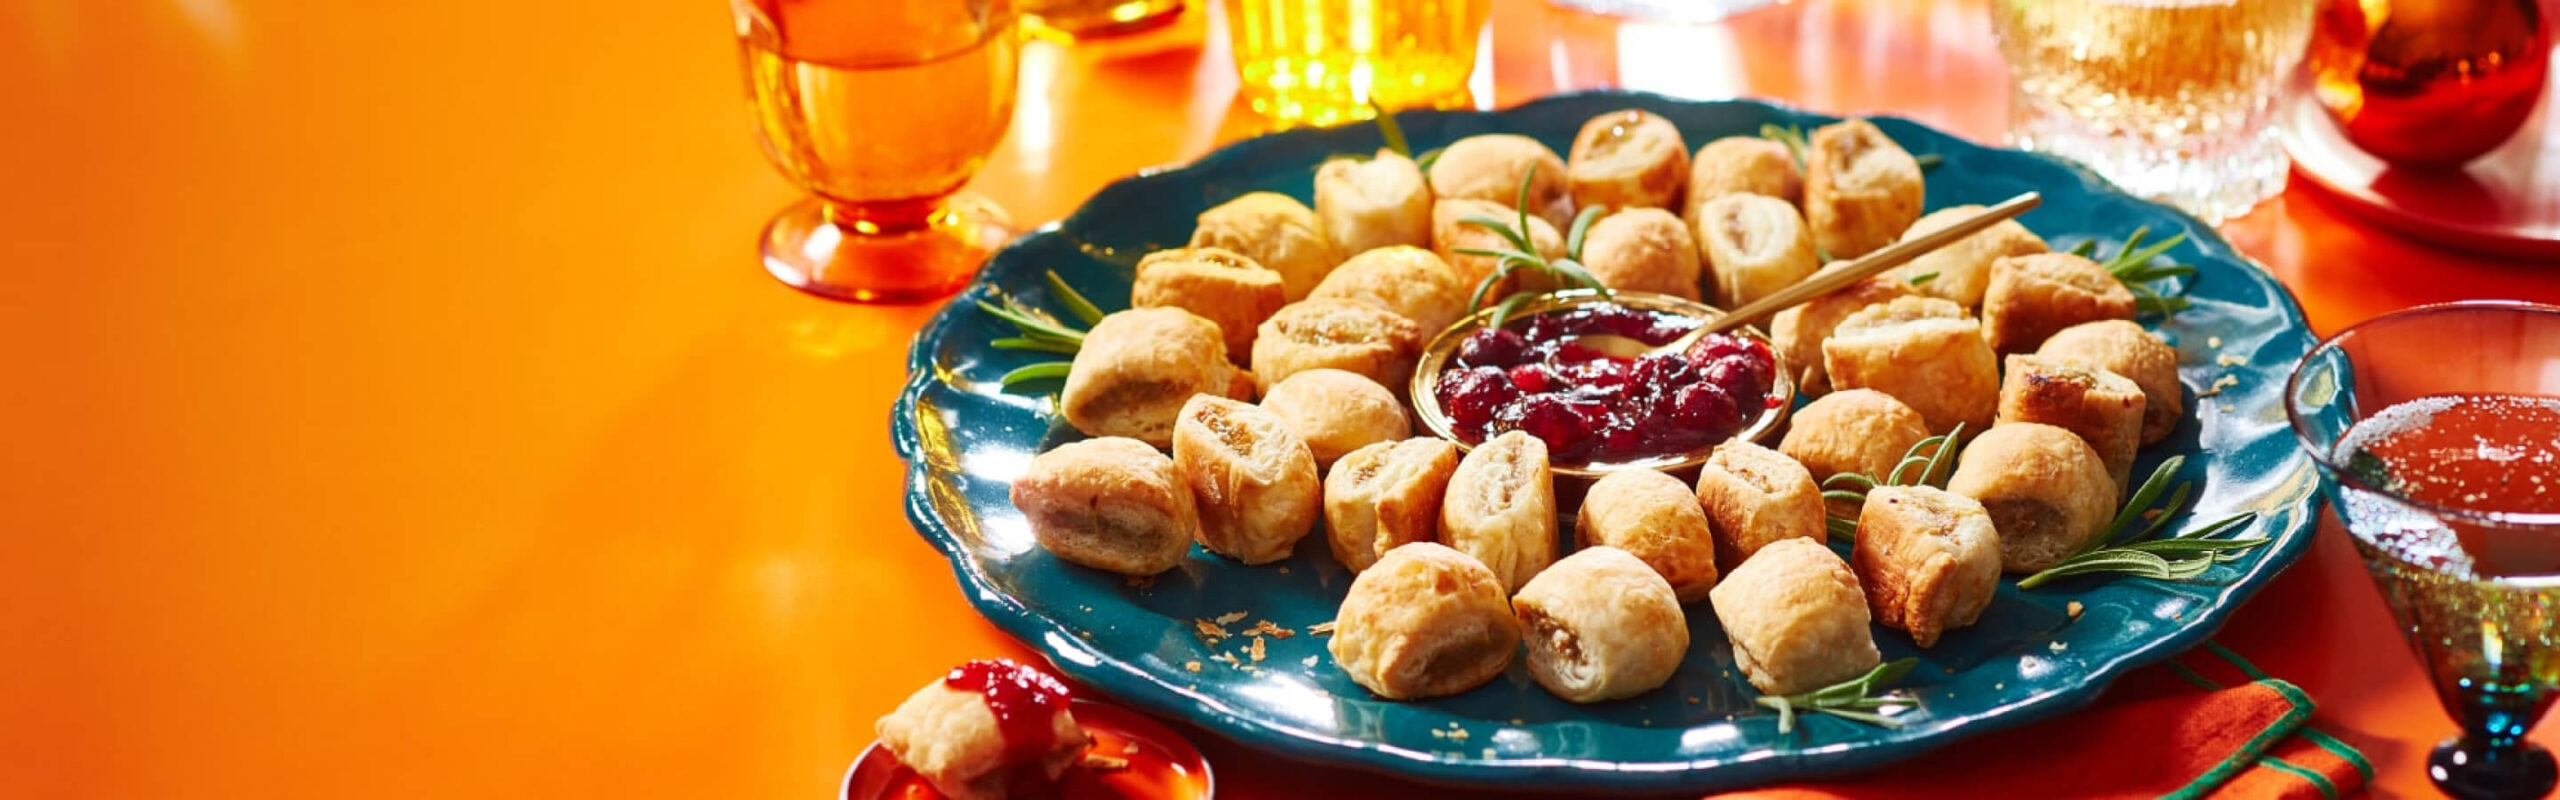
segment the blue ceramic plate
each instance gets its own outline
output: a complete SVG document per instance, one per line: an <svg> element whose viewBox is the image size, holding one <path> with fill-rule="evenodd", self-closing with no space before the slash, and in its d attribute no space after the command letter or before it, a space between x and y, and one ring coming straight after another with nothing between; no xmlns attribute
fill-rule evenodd
<svg viewBox="0 0 2560 800"><path fill-rule="evenodd" d="M1720 627L1704 605L1691 607L1692 651L1668 686L1633 699L1585 706L1551 698L1517 665L1491 684L1455 697L1409 703L1378 700L1342 675L1307 627L1333 618L1351 577L1330 559L1319 531L1285 562L1251 568L1200 551L1149 585L1061 562L1038 548L1007 490L1035 453L1080 436L1055 415L1054 386L1006 393L995 379L1042 356L990 348L1008 327L973 307L995 287L1056 310L1041 273L1053 269L1106 309L1125 307L1133 262L1149 251L1186 242L1196 212L1248 191L1275 190L1309 201L1313 170L1328 155L1372 152L1381 142L1372 127L1292 131L1236 143L1184 167L1150 172L1109 185L1070 217L1012 242L917 338L893 423L899 454L909 461L908 511L917 528L949 557L971 603L998 626L1049 655L1061 671L1128 704L1195 724L1265 751L1449 785L1587 791L1703 790L1848 773L1905 758L1965 737L2058 715L2090 703L2118 675L2195 646L2311 543L2317 476L2288 433L2279 395L2289 368L2313 344L2300 311L2285 290L2198 219L2124 194L2086 170L2055 159L1976 145L1904 119L1874 120L1909 151L1943 158L1927 177L1928 207L1995 202L2027 189L2042 192L2044 204L2021 220L2060 250L2094 237L2112 248L2137 226L2189 235L2168 257L2199 268L2186 292L2196 305L2158 328L2179 349L2192 414L2170 439L2146 450L2137 477L2170 453L2189 456L2182 477L2199 482L2196 521L2255 509L2251 534L2278 540L2189 583L2081 576L2022 593L2008 579L1983 619L1921 652L1899 631L1876 631L1886 659L1916 655L1923 665L1909 676L1923 703L1897 730L1815 715L1785 736L1736 671ZM1835 119L1755 102L1702 103L1615 92L1553 97L1499 112L1415 112L1398 115L1415 148L1434 148L1469 134L1504 132L1535 136L1562 153L1586 119L1632 106L1663 114L1695 145L1772 123L1812 128ZM1194 623L1229 615L1235 632L1267 619L1298 634L1266 640L1264 659L1252 660L1244 636L1204 642Z"/></svg>

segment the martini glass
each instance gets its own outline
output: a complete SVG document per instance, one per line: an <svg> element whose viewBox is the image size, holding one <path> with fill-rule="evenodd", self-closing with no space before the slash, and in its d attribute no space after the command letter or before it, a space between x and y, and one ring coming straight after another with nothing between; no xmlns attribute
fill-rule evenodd
<svg viewBox="0 0 2560 800"><path fill-rule="evenodd" d="M2560 517L2539 487L2560 495L2560 464L2526 452L2560 450L2560 424L2534 411L2560 402L2560 308L2496 300L2417 307L2354 325L2317 346L2298 366L2287 388L2287 410L2295 431L2323 472L2332 502L2409 644L2430 674L2436 694L2461 731L2429 754L2430 776L2439 789L2459 798L2539 798L2555 787L2554 756L2525 737L2560 689L2560 629ZM2470 410L2527 408L2513 423ZM2453 464L2474 486L2428 465ZM2541 444L2510 452L2501 436Z"/></svg>

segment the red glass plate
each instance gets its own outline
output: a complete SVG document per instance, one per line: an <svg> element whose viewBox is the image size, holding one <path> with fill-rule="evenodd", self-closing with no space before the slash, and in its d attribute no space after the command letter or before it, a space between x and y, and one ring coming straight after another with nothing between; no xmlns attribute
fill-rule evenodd
<svg viewBox="0 0 2560 800"><path fill-rule="evenodd" d="M2298 174L2343 200L2361 215L2404 234L2454 248L2498 256L2560 260L2560 124L2551 119L2560 109L2560 79L2551 82L2534 117L2506 143L2457 170L2395 167L2359 149L2338 129L2311 91L2296 92L2284 113L2284 138Z"/></svg>
<svg viewBox="0 0 2560 800"><path fill-rule="evenodd" d="M1071 770L1050 792L1024 796L1057 800L1205 800L1215 795L1213 775L1205 759L1183 735L1152 719L1124 708L1080 699L1071 706L1077 722L1096 740L1088 755L1126 760L1126 768L1103 770L1080 766ZM839 800L942 800L941 795L876 741L855 760L843 783Z"/></svg>

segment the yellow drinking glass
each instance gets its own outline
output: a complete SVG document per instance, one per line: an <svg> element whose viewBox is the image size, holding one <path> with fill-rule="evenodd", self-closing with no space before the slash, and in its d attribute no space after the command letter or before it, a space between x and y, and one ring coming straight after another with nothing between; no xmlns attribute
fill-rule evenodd
<svg viewBox="0 0 2560 800"><path fill-rule="evenodd" d="M1254 111L1279 123L1325 125L1371 116L1370 102L1390 108L1465 106L1470 102L1466 86L1475 66L1478 43L1488 15L1490 0L1223 0L1231 43L1245 98Z"/></svg>

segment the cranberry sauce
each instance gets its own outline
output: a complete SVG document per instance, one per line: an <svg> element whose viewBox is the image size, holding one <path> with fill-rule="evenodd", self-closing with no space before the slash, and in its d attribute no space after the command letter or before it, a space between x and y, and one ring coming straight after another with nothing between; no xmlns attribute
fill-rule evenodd
<svg viewBox="0 0 2560 800"><path fill-rule="evenodd" d="M1609 463L1682 453L1729 438L1781 399L1770 398L1776 363L1765 344L1739 337L1710 333L1683 355L1654 354L1635 359L1613 358L1565 339L1582 334L1616 334L1657 346L1678 338L1701 323L1680 315L1609 305L1589 305L1538 315L1502 328L1476 331L1461 342L1433 392L1457 435L1473 444L1510 430L1522 430L1545 441L1557 462Z"/></svg>
<svg viewBox="0 0 2560 800"><path fill-rule="evenodd" d="M1006 764L1030 763L1048 752L1057 745L1053 721L1056 715L1067 711L1072 698L1071 689L1048 673L1004 659L974 660L955 667L943 680L950 689L979 692L995 719L1005 745L1003 759Z"/></svg>

